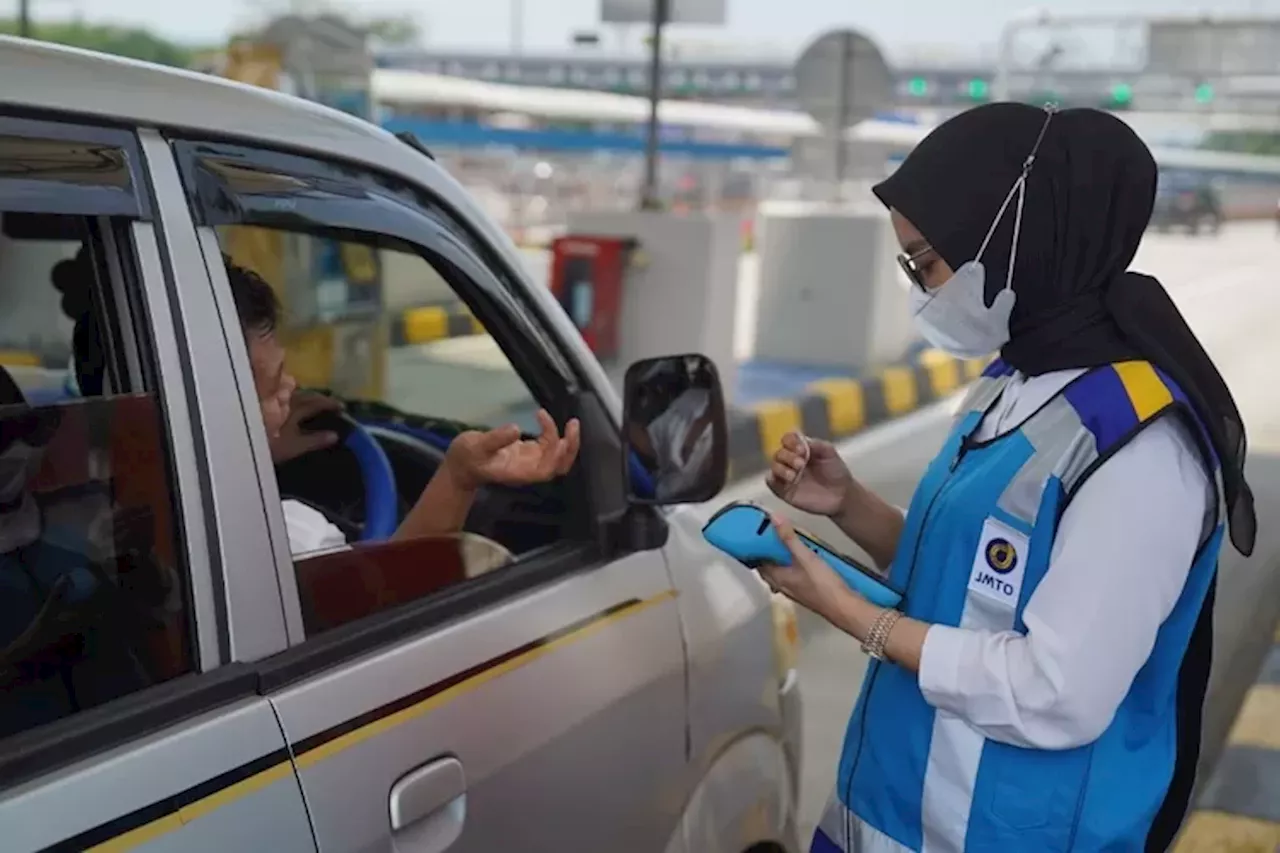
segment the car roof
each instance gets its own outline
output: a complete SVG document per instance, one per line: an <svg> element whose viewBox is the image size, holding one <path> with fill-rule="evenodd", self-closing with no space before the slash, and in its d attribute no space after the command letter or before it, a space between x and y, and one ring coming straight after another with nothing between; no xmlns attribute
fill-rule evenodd
<svg viewBox="0 0 1280 853"><path fill-rule="evenodd" d="M393 173L433 192L501 248L517 270L521 270L516 248L506 233L482 211L470 194L438 163L376 125L331 108L290 95L197 72L173 68L80 49L9 36L0 36L0 79L5 81L0 104L98 117L110 123L183 130L219 138L238 138L251 144L270 145L332 158L336 157L380 171Z"/></svg>
<svg viewBox="0 0 1280 853"><path fill-rule="evenodd" d="M100 117L111 122L190 130L220 137L236 137L331 155L406 174L407 162L421 159L421 155L378 126L322 105L285 94L205 74L16 37L0 36L0 79L6 80L0 103ZM418 163L408 170L421 178Z"/></svg>

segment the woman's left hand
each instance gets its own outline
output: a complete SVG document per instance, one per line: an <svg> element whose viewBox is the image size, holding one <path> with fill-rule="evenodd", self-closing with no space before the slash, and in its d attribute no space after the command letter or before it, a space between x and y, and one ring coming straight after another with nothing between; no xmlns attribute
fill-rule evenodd
<svg viewBox="0 0 1280 853"><path fill-rule="evenodd" d="M839 602L853 594L838 574L804 544L789 521L771 513L772 524L791 554L792 562L790 566L767 565L760 568L760 574L774 591L782 593L796 602L830 621L835 615Z"/></svg>

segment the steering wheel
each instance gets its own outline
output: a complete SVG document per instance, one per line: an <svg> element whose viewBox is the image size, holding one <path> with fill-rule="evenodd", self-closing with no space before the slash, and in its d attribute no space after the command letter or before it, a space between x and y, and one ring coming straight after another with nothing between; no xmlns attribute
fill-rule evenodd
<svg viewBox="0 0 1280 853"><path fill-rule="evenodd" d="M371 433L360 423L346 414L340 414L346 433L343 443L356 459L360 471L364 489L365 522L360 541L369 542L389 539L398 527L398 495L394 471L386 454Z"/></svg>
<svg viewBox="0 0 1280 853"><path fill-rule="evenodd" d="M366 542L389 539L398 526L398 494L394 470L377 437L407 440L420 452L424 449L431 455L441 452L410 432L377 427L366 427L348 414L327 412L308 419L307 423L310 429L330 429L345 437L342 444L356 459L363 483L365 496L365 525L359 540ZM459 541L468 577L474 577L510 564L516 558L506 546L491 538L471 532L449 534Z"/></svg>

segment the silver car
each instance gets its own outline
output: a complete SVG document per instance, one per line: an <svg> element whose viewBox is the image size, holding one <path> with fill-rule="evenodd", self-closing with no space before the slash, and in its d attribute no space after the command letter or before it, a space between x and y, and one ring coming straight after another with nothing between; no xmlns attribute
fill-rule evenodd
<svg viewBox="0 0 1280 853"><path fill-rule="evenodd" d="M698 529L725 470L723 398L710 363L694 355L647 361L628 374L674 373L711 395L712 460L668 489L633 441L638 408L660 411L664 385L633 380L620 396L547 289L531 285L514 246L425 151L360 120L290 97L192 74L19 40L0 39L0 607L0 848L6 851L496 851L793 852L797 755L794 615L775 603L758 577L711 552ZM583 449L570 475L535 487L483 490L462 535L388 543L377 521L395 520L434 472L452 435L469 426L526 421L537 407L582 421ZM252 267L281 293L288 318L280 330L299 381L345 398L344 445L274 465L225 259ZM359 543L294 559L286 530L284 499L308 503ZM427 293L462 301L465 312L443 307Z"/></svg>

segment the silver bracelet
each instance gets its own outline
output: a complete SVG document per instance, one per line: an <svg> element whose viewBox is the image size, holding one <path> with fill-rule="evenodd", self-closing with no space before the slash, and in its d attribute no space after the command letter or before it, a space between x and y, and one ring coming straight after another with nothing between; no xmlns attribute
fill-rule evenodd
<svg viewBox="0 0 1280 853"><path fill-rule="evenodd" d="M900 611L892 609L884 609L877 617L861 647L862 651L874 659L880 661L886 660L885 649L891 631L902 614Z"/></svg>

